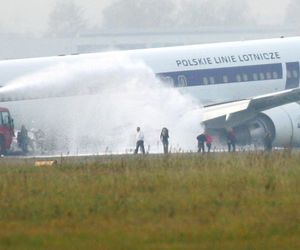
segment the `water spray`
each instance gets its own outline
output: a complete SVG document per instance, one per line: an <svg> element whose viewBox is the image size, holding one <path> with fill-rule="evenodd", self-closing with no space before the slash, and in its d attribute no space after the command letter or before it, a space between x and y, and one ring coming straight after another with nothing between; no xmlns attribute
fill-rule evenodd
<svg viewBox="0 0 300 250"><path fill-rule="evenodd" d="M196 149L196 135L201 131L202 109L199 101L188 95L183 95L178 90L156 78L154 72L142 62L127 57L122 54L115 53L101 59L97 59L58 63L41 70L14 80L0 90L0 97L25 101L11 102L6 103L15 117L17 126L25 123L28 128L40 128L44 130L51 146L52 152L73 154L84 153L96 154L101 153L130 153L135 145L135 130L137 126L141 127L145 135L145 146L153 153L163 151L159 138L161 127L168 127L170 134L170 145L174 151L191 151Z"/></svg>

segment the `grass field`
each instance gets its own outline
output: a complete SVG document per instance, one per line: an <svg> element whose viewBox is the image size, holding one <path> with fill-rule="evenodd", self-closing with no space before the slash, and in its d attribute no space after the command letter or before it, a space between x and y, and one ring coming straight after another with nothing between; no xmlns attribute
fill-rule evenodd
<svg viewBox="0 0 300 250"><path fill-rule="evenodd" d="M300 249L300 153L277 152L272 154L254 153L216 154L209 155L185 154L142 156L95 157L91 160L63 159L62 163L54 167L34 167L30 160L24 163L19 160L0 159L0 249L170 249Z"/></svg>

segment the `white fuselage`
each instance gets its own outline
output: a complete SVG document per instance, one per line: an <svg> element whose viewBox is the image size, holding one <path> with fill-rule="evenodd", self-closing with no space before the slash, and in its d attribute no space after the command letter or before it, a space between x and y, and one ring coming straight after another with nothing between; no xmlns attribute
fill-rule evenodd
<svg viewBox="0 0 300 250"><path fill-rule="evenodd" d="M134 60L141 61L151 68L156 75L180 88L182 92L188 92L200 100L203 105L208 104L238 100L264 94L299 86L300 38L286 38L235 42L165 48L110 52L79 55L13 60L0 61L0 85L4 86L9 84L16 79L22 76L31 74L55 65L59 63L70 63L75 61L102 60L112 57L124 56Z"/></svg>
<svg viewBox="0 0 300 250"><path fill-rule="evenodd" d="M136 116L132 119L124 119L130 114L136 112L137 104L129 106L129 113L120 112L114 115L105 113L107 107L122 106L116 103L122 90L119 83L123 81L131 85L135 82L127 79L135 79L135 72L139 70L149 72L151 77L146 78L151 87L156 80L153 75L196 98L203 105L217 104L245 99L293 88L299 88L300 37L294 38L286 38L187 46L165 48L123 51L76 55L0 61L0 85L8 87L9 91L4 88L0 89L0 101L27 100L23 102L15 102L5 103L14 113L16 120L24 123L29 122L38 127L43 123L45 128L51 127L50 132L55 132L70 126L67 109L75 103L79 103L74 110L82 111L82 103L91 96L78 96L69 98L58 98L35 100L39 98L65 96L60 94L51 93L47 96L44 92L50 92L56 87L62 86L63 91L69 92L69 96L73 95L72 88L76 89L79 85L87 89L93 88L102 84L112 86L116 92L112 96L113 101L106 103L106 92L94 102L88 103L88 107L96 107L96 103L101 104L94 112L75 112L80 118L70 125L84 122L88 122L76 127L78 131L72 127L71 139L78 133L85 138L96 136L93 132L86 136L91 129L86 129L94 121L97 133L102 120L102 116L95 120L94 116L99 112L99 108L103 107L103 117L113 117L109 126L126 126L126 120L130 129L133 125L132 120L136 123ZM263 111L249 121L244 119L239 120L235 127L239 137L244 139L245 143L254 143L257 138L261 139L266 131L272 132L275 146L300 145L300 107L297 102ZM151 105L159 103L157 110L161 111L160 105L165 99L157 100L153 101L146 110L146 116L150 116L149 109ZM176 95L168 109L173 108L173 103L177 104L173 113L177 113L180 104ZM201 121L201 114L195 118L197 126ZM224 133L226 126L219 124L220 131ZM181 117L171 120L174 125ZM22 84L22 88L9 87ZM143 95L143 100L148 98L148 93ZM140 88L133 88L139 91L144 87L139 84ZM132 95L138 100L140 95ZM38 86L37 91L31 91ZM67 71L65 75L60 71ZM80 72L81 66L85 69ZM41 87L47 90L42 92ZM144 80L138 77L138 81ZM191 100L190 95L186 99ZM45 116L45 120L40 119Z"/></svg>

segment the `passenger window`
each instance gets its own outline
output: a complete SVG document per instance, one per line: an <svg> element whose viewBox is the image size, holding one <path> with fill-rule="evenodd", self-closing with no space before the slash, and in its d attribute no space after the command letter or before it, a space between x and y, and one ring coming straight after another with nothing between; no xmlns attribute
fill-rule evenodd
<svg viewBox="0 0 300 250"><path fill-rule="evenodd" d="M211 84L215 84L215 80L214 77L209 77L209 83Z"/></svg>
<svg viewBox="0 0 300 250"><path fill-rule="evenodd" d="M247 74L243 74L243 81L248 81L248 75Z"/></svg>
<svg viewBox="0 0 300 250"><path fill-rule="evenodd" d="M223 77L223 83L228 83L228 77L229 76L225 75Z"/></svg>
<svg viewBox="0 0 300 250"><path fill-rule="evenodd" d="M260 73L259 76L260 80L265 80L265 78L264 73Z"/></svg>
<svg viewBox="0 0 300 250"><path fill-rule="evenodd" d="M203 77L203 83L204 85L208 85L209 84L208 79L207 77Z"/></svg>
<svg viewBox="0 0 300 250"><path fill-rule="evenodd" d="M295 70L293 70L292 73L293 78L298 78L298 72Z"/></svg>
<svg viewBox="0 0 300 250"><path fill-rule="evenodd" d="M240 75L237 75L236 78L237 82L241 82L242 80Z"/></svg>
<svg viewBox="0 0 300 250"><path fill-rule="evenodd" d="M287 78L292 78L291 71L287 70Z"/></svg>
<svg viewBox="0 0 300 250"><path fill-rule="evenodd" d="M266 77L268 80L272 79L271 73L269 72L267 72L266 75Z"/></svg>
<svg viewBox="0 0 300 250"><path fill-rule="evenodd" d="M187 85L187 80L185 76L183 75L179 75L178 78L178 86L181 87L186 87Z"/></svg>
<svg viewBox="0 0 300 250"><path fill-rule="evenodd" d="M273 79L278 79L278 73L274 71L272 74L273 75Z"/></svg>
<svg viewBox="0 0 300 250"><path fill-rule="evenodd" d="M257 73L253 73L253 80L256 81L258 80L258 74Z"/></svg>
<svg viewBox="0 0 300 250"><path fill-rule="evenodd" d="M163 81L171 85L175 86L175 83L172 77L168 76L164 77L163 76Z"/></svg>

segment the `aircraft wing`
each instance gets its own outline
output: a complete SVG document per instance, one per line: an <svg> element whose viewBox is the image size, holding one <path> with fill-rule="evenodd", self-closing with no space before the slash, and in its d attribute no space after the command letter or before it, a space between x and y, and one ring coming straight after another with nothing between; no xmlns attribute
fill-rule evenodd
<svg viewBox="0 0 300 250"><path fill-rule="evenodd" d="M215 127L225 123L228 126L233 126L238 123L251 119L255 116L260 112L273 108L286 104L294 102L300 101L300 88L291 89L264 95L258 96L252 98L246 99L230 102L211 105L204 107L204 117L203 122L206 124L210 124L210 127Z"/></svg>

